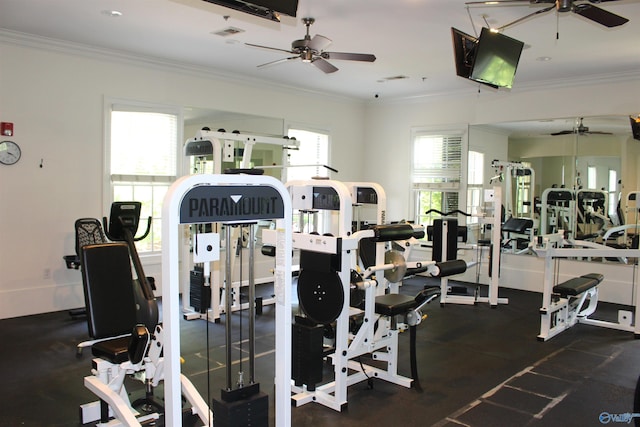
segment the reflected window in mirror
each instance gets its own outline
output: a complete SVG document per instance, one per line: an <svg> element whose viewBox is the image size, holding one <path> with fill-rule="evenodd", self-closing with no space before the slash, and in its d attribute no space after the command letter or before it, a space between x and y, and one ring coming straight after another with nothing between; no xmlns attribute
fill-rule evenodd
<svg viewBox="0 0 640 427"><path fill-rule="evenodd" d="M475 215L479 215L481 212L483 202L482 197L484 177L484 154L480 152L470 150L468 154L468 171L467 194L467 207L466 212ZM478 223L478 216L472 216L467 219L467 223L470 224Z"/></svg>

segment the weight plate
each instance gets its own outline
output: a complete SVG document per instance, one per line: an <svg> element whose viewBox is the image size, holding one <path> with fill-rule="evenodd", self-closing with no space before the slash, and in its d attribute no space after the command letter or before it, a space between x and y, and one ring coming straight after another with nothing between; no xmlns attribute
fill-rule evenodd
<svg viewBox="0 0 640 427"><path fill-rule="evenodd" d="M313 321L319 324L327 324L336 320L342 311L344 303L344 291L342 283L339 276L336 272L324 272L304 269L299 273L297 289L298 299L300 306L305 314Z"/></svg>
<svg viewBox="0 0 640 427"><path fill-rule="evenodd" d="M399 252L394 250L389 251L385 252L385 264L394 264L394 268L384 271L384 276L389 282L396 283L401 281L404 277L406 273L407 269L406 262L403 255Z"/></svg>
<svg viewBox="0 0 640 427"><path fill-rule="evenodd" d="M362 309L364 307L364 303L366 291L363 289L358 288L356 284L359 282L364 282L362 277L356 270L351 270L350 287L350 306L356 308Z"/></svg>

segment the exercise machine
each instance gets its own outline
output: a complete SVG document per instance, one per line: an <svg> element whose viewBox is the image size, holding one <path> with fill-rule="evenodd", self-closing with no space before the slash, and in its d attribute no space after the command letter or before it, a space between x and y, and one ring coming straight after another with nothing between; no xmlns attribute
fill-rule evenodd
<svg viewBox="0 0 640 427"><path fill-rule="evenodd" d="M276 225L272 232L277 251L273 276L274 284L276 315L275 350L275 394L278 398L275 403L275 420L278 427L289 427L291 423L291 409L289 399L282 397L291 395L291 291L292 213L290 197L283 184L273 177L252 175L219 175L199 174L180 178L169 189L163 203L163 236L162 249L163 281L162 285L164 334L165 339L164 356L165 424L173 426L181 425L181 385L180 352L180 319L182 314L179 305L180 277L180 227L184 225L218 223L230 226L264 220L275 221ZM211 242L203 246L213 251L217 242ZM235 390L227 383L227 392L233 396ZM227 340L227 352L231 343ZM243 399L244 392L238 392Z"/></svg>
<svg viewBox="0 0 640 427"><path fill-rule="evenodd" d="M549 188L544 190L541 197L540 224L539 234L542 235L555 233L561 229L570 233L574 230L575 218L574 214L575 210L575 191L571 189L561 188ZM574 237L573 235L568 237Z"/></svg>
<svg viewBox="0 0 640 427"><path fill-rule="evenodd" d="M489 275L488 296L481 296L479 290L479 283L475 283L475 289L472 295L462 295L449 292L449 274L442 276L440 280L441 291L440 300L441 307L447 304L459 304L474 305L478 303L489 303L493 309L500 304L508 304L508 298L499 297L500 261L502 242L501 216L502 208L502 187L495 185L492 190L485 190L485 203L489 206L479 218L481 225L487 227L490 231L490 239L487 244L476 243L478 251L478 259L469 265L481 262L483 248L488 247L490 252L489 261ZM451 215L456 214L470 215L460 211L454 211L445 213L437 212L444 216L435 221L431 232L433 236L432 259L437 262L457 260L458 236L460 235L457 218ZM461 232L466 235L466 228ZM457 272L462 274L465 269Z"/></svg>
<svg viewBox="0 0 640 427"><path fill-rule="evenodd" d="M81 258L82 248L87 245L94 244L107 243L108 241L104 233L100 220L93 218L79 218L74 222L75 236L75 254L71 255L65 255L63 258L68 269L75 269L77 270L82 268ZM113 338L113 330L105 331L104 337L98 330L98 332L89 325L89 335L92 339L79 343L76 348L78 357L82 356L83 349L91 346L95 343L101 340ZM69 311L70 317L87 316L86 307L74 309ZM125 330L122 335L128 335L131 331Z"/></svg>
<svg viewBox="0 0 640 427"><path fill-rule="evenodd" d="M93 363L92 375L84 378L84 385L100 399L80 406L81 424L99 421L97 425L110 425L138 426L154 423L163 416L164 404L154 396L154 390L164 379L164 364L163 351L164 335L162 325L158 323L158 307L149 281L145 275L135 247L135 236L138 226L141 206L139 202L117 202L112 205L110 222L104 219L106 234L116 242L85 245L81 249L81 261L88 321L91 329L103 335L113 335L113 339L103 340L92 345ZM184 376L180 381L182 393L191 406L187 411L207 426L212 416L205 403L189 380ZM132 402L125 383L128 377L144 383L144 396ZM133 263L137 277L134 281L131 268Z"/></svg>
<svg viewBox="0 0 640 427"><path fill-rule="evenodd" d="M607 258L640 257L640 251L636 249L617 249L584 241L566 241L562 232L537 237L531 244L532 249L537 256L544 258L545 265L544 270L542 307L540 308L541 326L538 338L542 342L550 339L578 323L619 330L633 332L635 337L640 337L640 325L638 321L640 314L640 296L635 288L639 279L638 268L634 265L632 279L635 311L619 310L617 322L596 319L591 317L597 309L598 295L598 287L604 279L603 275L596 272L587 273L577 277L572 277L560 283L557 276L558 262L563 259L574 258L602 257Z"/></svg>
<svg viewBox="0 0 640 427"><path fill-rule="evenodd" d="M417 272L429 272L435 275L447 268L434 262L406 262L399 252L386 251L387 244L393 241L405 241L415 237L414 227L409 224L377 224L355 232L352 229L353 200L354 188L367 188L370 202L376 201L378 212L385 212L385 198L381 188L364 183L350 184L332 180L287 181L287 187L291 195L293 209L306 215L311 212L316 216L323 211L329 217L320 222L323 229L308 229L309 217L300 233L293 233L293 247L300 250L300 271L297 282L297 289L300 312L295 316L293 349L292 404L297 407L314 402L342 412L347 406L348 387L363 381L382 380L405 387L417 386L417 367L412 356L412 379L398 373L399 333L418 325L423 318L421 308L439 294L439 289L431 289L413 297L392 292L409 268ZM359 271L357 256L360 241L370 239L376 248L373 264ZM326 380L322 372L324 360L333 364L333 377ZM369 357L377 363L365 363L365 357ZM416 355L414 345L411 355Z"/></svg>
<svg viewBox="0 0 640 427"><path fill-rule="evenodd" d="M504 199L506 220L512 217L534 219L534 206L533 197L535 194L535 172L533 168L526 166L520 162L499 161L498 159L492 161L491 165L494 169L497 177L500 182L505 181L505 192Z"/></svg>

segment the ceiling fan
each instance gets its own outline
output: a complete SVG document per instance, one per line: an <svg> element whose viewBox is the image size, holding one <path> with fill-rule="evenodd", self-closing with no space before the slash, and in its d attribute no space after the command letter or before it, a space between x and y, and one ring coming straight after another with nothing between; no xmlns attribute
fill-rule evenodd
<svg viewBox="0 0 640 427"><path fill-rule="evenodd" d="M465 3L468 6L486 6L506 4L515 4L520 3L532 5L550 5L522 17L498 28L495 30L502 30L536 15L542 14L555 9L560 13L572 12L597 23L610 28L622 25L629 21L628 19L596 6L594 4L619 0L588 0L588 2L579 2L572 0L494 0L492 1L472 1Z"/></svg>
<svg viewBox="0 0 640 427"><path fill-rule="evenodd" d="M563 135L574 134L582 136L585 135L592 134L611 135L611 132L595 131L590 131L588 127L583 125L583 118L581 117L578 122L576 127L571 130L564 130L557 132L549 134L553 136Z"/></svg>
<svg viewBox="0 0 640 427"><path fill-rule="evenodd" d="M249 46L284 52L295 55L259 65L257 67L262 67L292 60L299 59L303 62L310 63L325 73L333 73L339 69L326 60L330 59L374 62L376 59L375 55L359 53L331 52L323 51L333 42L328 38L318 34L312 37L309 34L309 28L315 22L314 18L307 17L302 20L306 27L306 34L304 38L292 42L290 50L276 48L254 44L246 43Z"/></svg>

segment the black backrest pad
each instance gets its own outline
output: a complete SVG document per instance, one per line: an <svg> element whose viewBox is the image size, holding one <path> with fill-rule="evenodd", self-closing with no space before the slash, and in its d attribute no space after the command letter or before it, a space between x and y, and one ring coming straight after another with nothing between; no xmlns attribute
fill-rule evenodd
<svg viewBox="0 0 640 427"><path fill-rule="evenodd" d="M136 315L131 268L128 247L126 243L106 243L84 246L81 250L83 283L90 335L95 338L112 337L118 335L131 333L132 329L136 324Z"/></svg>

